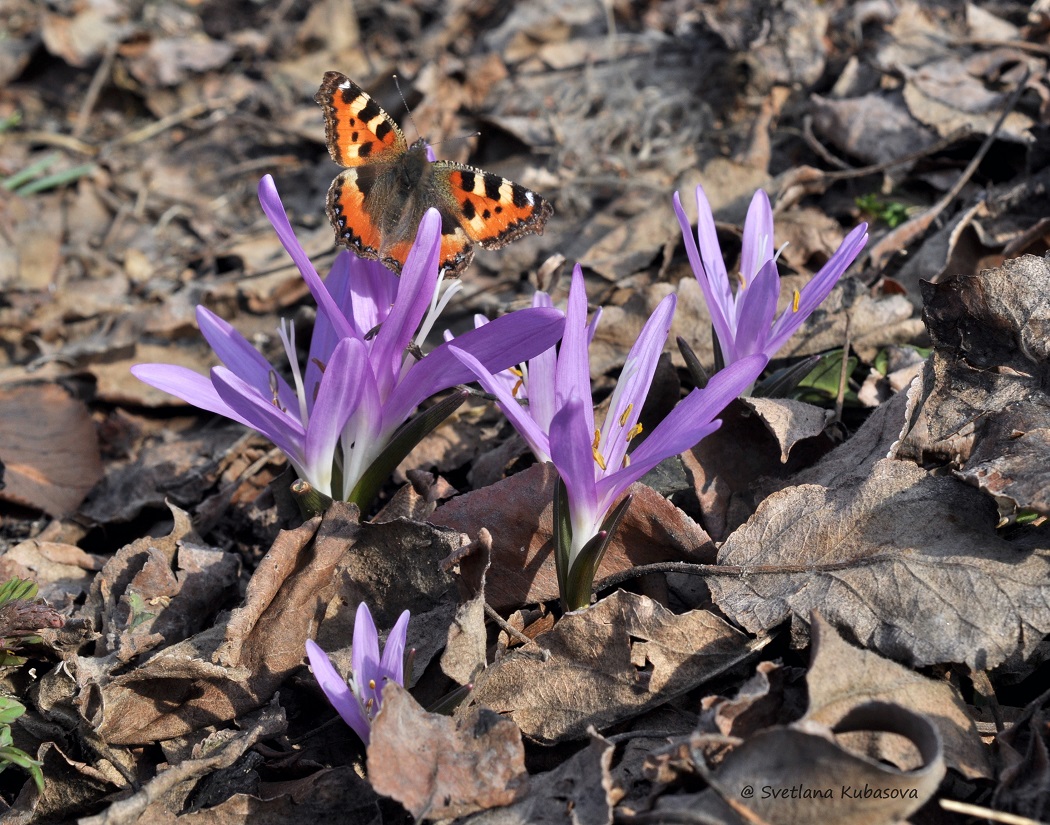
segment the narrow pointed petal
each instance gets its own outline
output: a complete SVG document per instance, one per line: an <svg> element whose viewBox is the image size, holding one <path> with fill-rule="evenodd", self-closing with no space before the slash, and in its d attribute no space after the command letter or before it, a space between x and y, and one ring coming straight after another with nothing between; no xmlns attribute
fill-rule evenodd
<svg viewBox="0 0 1050 825"><path fill-rule="evenodd" d="M748 287L763 265L774 258L774 223L772 210L768 197L764 191L760 189L755 192L745 219L741 255L740 271ZM738 321L742 314L738 307L737 317Z"/></svg>
<svg viewBox="0 0 1050 825"><path fill-rule="evenodd" d="M375 699L375 690L370 687L371 682L377 680L380 675L379 671L380 659L377 629L366 602L360 602L356 614L351 655L353 675L362 701L367 705L368 699Z"/></svg>
<svg viewBox="0 0 1050 825"><path fill-rule="evenodd" d="M790 307L777 319L772 328L766 352L771 355L781 348L800 327L809 316L825 299L838 281L859 254L867 242L867 223L862 223L852 230L829 260L800 292L799 305L797 312Z"/></svg>
<svg viewBox="0 0 1050 825"><path fill-rule="evenodd" d="M390 313L399 291L400 282L397 275L377 261L369 261L355 257L356 264L353 269L351 281L353 316L353 320L362 336L366 335L385 321Z"/></svg>
<svg viewBox="0 0 1050 825"><path fill-rule="evenodd" d="M560 346L557 364L555 390L555 406L560 409L574 394L589 402L591 398L590 370L588 349L589 339L587 324L587 295L581 266L578 264L574 267L567 305L565 327ZM594 425L592 404L586 402L584 414L588 426L593 438Z"/></svg>
<svg viewBox="0 0 1050 825"><path fill-rule="evenodd" d="M403 269L397 295L393 306L378 332L372 345L371 360L382 399L388 397L400 376L404 352L411 341L430 304L438 279L438 257L440 249L441 217L435 208L425 213Z"/></svg>
<svg viewBox="0 0 1050 825"><path fill-rule="evenodd" d="M326 312L317 312L303 377L308 409L312 407L312 400L320 381L323 368L335 347L342 338ZM353 320L353 311L351 293L352 252L345 250L337 256L325 281L325 286L340 309L343 317ZM355 333L354 337L363 338Z"/></svg>
<svg viewBox="0 0 1050 825"><path fill-rule="evenodd" d="M473 355L491 372L495 373L529 359L554 345L561 336L565 318L557 309L525 308L496 319L481 327L470 331L438 346L408 371L388 398L384 407L386 419L404 421L420 403L436 393L462 383L475 381L473 372L449 351L450 344Z"/></svg>
<svg viewBox="0 0 1050 825"><path fill-rule="evenodd" d="M327 314L332 324L336 327L339 337L354 337L353 329L334 300L310 261L308 256L296 237L284 209L271 175L265 175L260 181L258 188L258 199L263 210L277 234L282 244L296 265L321 311Z"/></svg>
<svg viewBox="0 0 1050 825"><path fill-rule="evenodd" d="M738 359L759 352L768 352L766 346L771 333L770 331L776 312L780 289L780 279L776 264L772 259L768 259L742 291L739 303L740 314L736 334L736 351Z"/></svg>
<svg viewBox="0 0 1050 825"><path fill-rule="evenodd" d="M305 431L298 417L276 407L271 400L263 397L258 390L224 367L217 367L212 369L212 382L221 399L254 429L266 436L284 453L298 470L303 470L305 463L302 449ZM313 479L305 479L312 483Z"/></svg>
<svg viewBox="0 0 1050 825"><path fill-rule="evenodd" d="M681 228L685 247L692 269L705 297L717 338L728 361L733 360L733 333L735 321L735 310L724 262L722 261L713 219L710 209L700 187L697 188L697 199L699 206L698 234L711 259L710 270L706 268L691 227L677 192L673 195L673 206Z"/></svg>
<svg viewBox="0 0 1050 825"><path fill-rule="evenodd" d="M176 365L147 363L131 366L130 371L135 377L149 385L177 397L198 408L224 416L249 427L254 426L225 402L216 391L209 377L203 376L188 368Z"/></svg>
<svg viewBox="0 0 1050 825"><path fill-rule="evenodd" d="M314 485L327 494L331 495L331 481L336 450L345 424L356 408L359 397L357 390L368 367L367 354L362 343L354 339L343 339L335 348L322 378L306 432L304 452L306 463L312 478L325 481L327 485Z"/></svg>
<svg viewBox="0 0 1050 825"><path fill-rule="evenodd" d="M404 610L388 635L380 664L380 669L383 679L395 682L404 685L404 656L407 638L407 632L410 615L409 610Z"/></svg>
<svg viewBox="0 0 1050 825"><path fill-rule="evenodd" d="M368 745L370 737L370 724L363 715L358 701L344 680L335 669L326 653L312 640L306 640L306 649L311 668L318 683L327 698L343 720L354 730L363 742Z"/></svg>
<svg viewBox="0 0 1050 825"><path fill-rule="evenodd" d="M496 397L501 409L511 423L527 443L538 460L547 461L551 460L549 440L544 429L532 417L531 405L528 411L509 393L504 385L479 361L470 354L456 347L451 347L451 353L473 372L479 383L490 393Z"/></svg>
<svg viewBox="0 0 1050 825"><path fill-rule="evenodd" d="M195 312L201 333L224 365L252 386L269 389L273 380L277 384L279 402L287 409L298 409L298 398L294 390L276 372L270 363L231 325L200 304Z"/></svg>
<svg viewBox="0 0 1050 825"><path fill-rule="evenodd" d="M676 296L670 293L661 302L647 321L627 357L624 368L614 390L607 416L602 428L601 445L609 472L614 471L621 465L628 446L626 435L637 423L670 329L676 305Z"/></svg>

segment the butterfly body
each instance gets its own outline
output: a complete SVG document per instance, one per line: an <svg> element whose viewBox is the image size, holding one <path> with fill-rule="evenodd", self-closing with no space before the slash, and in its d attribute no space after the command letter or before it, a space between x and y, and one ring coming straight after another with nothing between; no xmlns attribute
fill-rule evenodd
<svg viewBox="0 0 1050 825"><path fill-rule="evenodd" d="M346 169L333 181L328 196L328 214L339 240L365 258L376 259L399 274L413 241L420 221L427 208L437 208L442 220L440 264L450 276L458 276L472 260L474 241L485 248L498 248L528 233L542 233L544 223L554 211L548 202L528 189L492 173L449 161L429 161L424 139L409 145L399 127L360 87L338 72L327 72L315 99L325 112L327 144L332 158Z"/></svg>

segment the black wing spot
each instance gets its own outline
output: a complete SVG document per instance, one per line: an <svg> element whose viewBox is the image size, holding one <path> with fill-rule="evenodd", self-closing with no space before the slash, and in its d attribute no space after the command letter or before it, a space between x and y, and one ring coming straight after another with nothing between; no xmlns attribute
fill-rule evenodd
<svg viewBox="0 0 1050 825"><path fill-rule="evenodd" d="M492 200L499 200L500 196L500 188L503 181L501 177L487 173L485 173L483 178L484 182L486 196Z"/></svg>
<svg viewBox="0 0 1050 825"><path fill-rule="evenodd" d="M488 220L491 216L491 212L487 209L485 209L482 213L482 217L484 220Z"/></svg>
<svg viewBox="0 0 1050 825"><path fill-rule="evenodd" d="M472 201L468 199L464 199L461 203L461 209L464 216L468 221L473 219L476 215L476 210Z"/></svg>
<svg viewBox="0 0 1050 825"><path fill-rule="evenodd" d="M352 143L357 143L359 139L359 132L355 131L354 130L351 134L350 138Z"/></svg>
<svg viewBox="0 0 1050 825"><path fill-rule="evenodd" d="M375 135L380 141L384 141L386 136L392 131L390 124L385 121L381 121L375 130Z"/></svg>
<svg viewBox="0 0 1050 825"><path fill-rule="evenodd" d="M460 171L463 188L468 191L473 191L475 184L475 174L471 171Z"/></svg>
<svg viewBox="0 0 1050 825"><path fill-rule="evenodd" d="M381 114L381 110L374 100L369 99L366 104L358 113L358 117L366 124L370 122L376 117Z"/></svg>
<svg viewBox="0 0 1050 825"><path fill-rule="evenodd" d="M358 157L366 157L370 155L372 151L373 145L373 141L366 141L368 142L361 143L358 148Z"/></svg>

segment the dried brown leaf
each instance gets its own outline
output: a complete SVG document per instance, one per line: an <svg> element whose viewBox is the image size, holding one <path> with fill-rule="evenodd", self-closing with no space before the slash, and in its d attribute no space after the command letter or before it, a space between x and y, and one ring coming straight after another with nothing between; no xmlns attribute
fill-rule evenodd
<svg viewBox="0 0 1050 825"><path fill-rule="evenodd" d="M814 822L847 822L853 825L892 825L919 809L934 794L945 772L939 739L933 726L924 718L892 704L872 702L858 707L845 716L833 730L810 722L758 732L729 753L713 775L706 777L723 800L747 821L781 825L809 825ZM844 750L831 735L870 730L885 731L904 736L921 755L921 767L909 772Z"/></svg>
<svg viewBox="0 0 1050 825"><path fill-rule="evenodd" d="M962 467L961 475L988 492L1011 499L1019 506L1050 515L1050 501L1047 497L1047 468L1050 464L1050 418L1046 411L1050 401L1045 388L1050 377L1050 264L1038 257L1026 256L1005 262L1002 267L935 285L924 285L925 318L936 349L922 375L922 385L913 389L908 431L896 454L928 461L935 457Z"/></svg>
<svg viewBox="0 0 1050 825"><path fill-rule="evenodd" d="M483 812L464 820L463 825L612 825L614 795L610 767L614 749L611 743L592 732L589 744L551 771L530 777L529 792L525 798L506 807Z"/></svg>
<svg viewBox="0 0 1050 825"><path fill-rule="evenodd" d="M815 613L811 625L812 638L811 663L807 678L809 706L805 719L833 727L857 706L870 701L891 702L925 716L938 730L943 744L945 763L970 779L991 777L990 765L970 712L956 690L946 681L933 680L869 651L863 651L845 642L832 626ZM897 739L881 737L870 741L869 756L898 764L902 762Z"/></svg>
<svg viewBox="0 0 1050 825"><path fill-rule="evenodd" d="M785 489L766 498L749 522L730 536L719 552L719 563L743 566L742 575L715 575L707 578L714 600L731 619L753 632L767 631L789 618L801 628L817 608L837 627L884 655L917 665L962 661L979 670L1028 657L1050 626L1050 586L1043 573L1050 550L1029 550L996 535L994 507L981 493L952 478L935 476L907 462L885 459L875 465L869 478L847 479L827 487L813 483Z"/></svg>
<svg viewBox="0 0 1050 825"><path fill-rule="evenodd" d="M540 635L530 644L515 650L488 671L488 677L475 689L474 700L514 719L525 734L546 744L584 736L588 727L603 728L664 703L734 666L765 643L753 642L713 614L699 609L677 616L647 597L619 591L588 608L565 615L551 631Z"/></svg>
<svg viewBox="0 0 1050 825"><path fill-rule="evenodd" d="M93 661L79 660L78 678L82 687L78 702L84 716L92 721L100 738L114 744L143 744L178 736L203 727L229 721L266 703L287 676L301 665L307 636L333 594L335 565L352 547L359 528L356 509L337 502L322 520L316 518L293 531L283 531L253 574L244 603L226 621L160 651L138 667L101 684L93 681Z"/></svg>
<svg viewBox="0 0 1050 825"><path fill-rule="evenodd" d="M382 706L373 723L367 759L369 780L377 792L396 799L417 818L436 819L461 816L494 807L507 805L521 798L528 787L521 733L513 722L483 708L475 708L457 719L425 712L403 687L389 682L384 689Z"/></svg>
<svg viewBox="0 0 1050 825"><path fill-rule="evenodd" d="M0 498L36 508L56 517L68 515L76 509L87 493L102 476L102 466L96 433L89 411L83 402L73 398L57 385L46 384L0 389L0 458L5 466L4 480L6 485L0 492Z"/></svg>

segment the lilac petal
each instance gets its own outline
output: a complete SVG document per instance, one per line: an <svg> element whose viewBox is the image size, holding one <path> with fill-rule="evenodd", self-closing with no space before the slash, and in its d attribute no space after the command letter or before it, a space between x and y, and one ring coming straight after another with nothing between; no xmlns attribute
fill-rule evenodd
<svg viewBox="0 0 1050 825"><path fill-rule="evenodd" d="M342 339L326 312L318 312L316 316L303 378L308 410L312 409L313 399L323 371L323 367L328 361L334 348ZM354 256L346 249L337 256L325 281L325 286L335 302L342 310L343 317L351 317L351 260Z"/></svg>
<svg viewBox="0 0 1050 825"><path fill-rule="evenodd" d="M531 406L527 409L517 402L502 383L479 361L470 354L456 347L451 347L450 352L472 371L485 390L495 396L504 414L527 443L538 460L545 462L551 460L549 440L545 431L531 416Z"/></svg>
<svg viewBox="0 0 1050 825"><path fill-rule="evenodd" d="M230 324L200 304L196 312L199 328L208 343L225 366L252 386L270 389L272 380L276 382L279 402L287 409L299 409L298 395L276 372L273 366Z"/></svg>
<svg viewBox="0 0 1050 825"><path fill-rule="evenodd" d="M305 431L298 418L276 407L271 400L264 398L260 392L224 367L217 367L212 369L212 382L221 399L235 411L251 427L269 438L289 459L301 471L305 464L302 449Z"/></svg>
<svg viewBox="0 0 1050 825"><path fill-rule="evenodd" d="M436 209L429 209L424 215L402 271L400 283L394 304L376 336L372 346L370 358L382 398L388 397L400 376L404 353L426 313L438 282L438 258L440 250L440 238L441 218Z"/></svg>
<svg viewBox="0 0 1050 825"><path fill-rule="evenodd" d="M708 426L718 414L756 380L769 360L764 354L755 354L728 365L713 376L705 388L694 390L674 408L631 455L630 468L653 467L665 458L676 455L693 446L708 432Z"/></svg>
<svg viewBox="0 0 1050 825"><path fill-rule="evenodd" d="M454 339L455 347L474 355L490 372L495 373L527 360L554 345L561 335L564 325L564 316L557 309L525 308L496 319L480 328L466 332ZM411 367L388 398L384 408L384 420L405 420L420 403L436 393L458 384L472 382L475 374L449 351L450 343L444 342Z"/></svg>
<svg viewBox="0 0 1050 825"><path fill-rule="evenodd" d="M604 455L608 472L615 471L622 463L628 447L627 434L637 423L668 335L676 306L676 295L668 294L661 302L647 321L627 357L625 365L614 391L602 430L600 448Z"/></svg>
<svg viewBox="0 0 1050 825"><path fill-rule="evenodd" d="M740 272L748 287L763 265L774 258L774 223L772 210L768 197L764 191L760 189L755 192L745 219L741 255ZM742 316L738 307L737 318Z"/></svg>
<svg viewBox="0 0 1050 825"><path fill-rule="evenodd" d="M577 263L574 268L567 303L565 327L560 346L556 379L556 391L559 404L563 404L575 393L581 396L590 393L590 383L587 329L587 296L581 266Z"/></svg>
<svg viewBox="0 0 1050 825"><path fill-rule="evenodd" d="M306 644L307 655L316 680L329 701L341 717L357 734L367 746L370 738L370 724L361 711L360 705L345 681L335 669L326 653L312 640L307 639Z"/></svg>
<svg viewBox="0 0 1050 825"><path fill-rule="evenodd" d="M525 390L529 405L529 415L544 433L549 431L550 423L557 410L556 393L557 349L553 346L529 359L527 366L527 382Z"/></svg>
<svg viewBox="0 0 1050 825"><path fill-rule="evenodd" d="M350 416L355 412L359 396L357 390L368 367L367 354L363 343L354 339L343 339L335 348L321 381L307 429L304 449L306 464L320 491L331 496L331 477L334 464L336 446L339 442L343 428ZM322 479L327 480L327 484L320 484Z"/></svg>
<svg viewBox="0 0 1050 825"><path fill-rule="evenodd" d="M780 288L780 279L775 261L768 259L746 286L742 288L738 306L740 311L736 333L735 348L737 359L759 352L768 352L765 348L776 311Z"/></svg>
<svg viewBox="0 0 1050 825"><path fill-rule="evenodd" d="M258 187L258 197L263 210L277 234L282 244L296 265L321 311L328 315L331 323L337 328L339 338L354 337L353 329L328 291L295 235L284 209L272 177L266 174L260 181Z"/></svg>
<svg viewBox="0 0 1050 825"><path fill-rule="evenodd" d="M711 275L705 267L690 224L676 191L673 197L673 206L680 225L687 254L695 276L701 288L710 313L716 336L728 361L733 361L733 332L735 320L735 311L732 296L724 294L729 290L728 276L721 256L710 208L705 198L699 210L698 232L712 261L709 265L715 274ZM702 189L697 187L698 205L703 197Z"/></svg>
<svg viewBox="0 0 1050 825"><path fill-rule="evenodd" d="M592 435L584 411L591 407L590 398L582 399L577 395L573 395L554 417L551 426L550 439L552 460L567 490L573 533L572 545L574 549L580 548L597 532L604 513L598 511L598 501L595 480L596 463L592 451Z"/></svg>
<svg viewBox="0 0 1050 825"><path fill-rule="evenodd" d="M387 681L393 681L400 685L404 685L404 656L407 639L407 632L410 615L409 610L404 610L388 635L380 664L380 670L383 681L378 689L382 693L382 685Z"/></svg>
<svg viewBox="0 0 1050 825"><path fill-rule="evenodd" d="M147 363L131 366L130 371L135 377L147 384L177 397L198 408L224 416L249 427L253 426L220 397L210 379L182 366L163 364Z"/></svg>
<svg viewBox="0 0 1050 825"><path fill-rule="evenodd" d="M352 296L353 322L363 337L386 320L398 295L400 282L398 276L378 262L355 258L356 262L351 283Z"/></svg>
<svg viewBox="0 0 1050 825"><path fill-rule="evenodd" d="M381 674L379 670L380 660L378 634L370 610L365 602L360 602L356 614L351 655L354 679L362 702L367 708L369 699L375 701L376 691L370 684L374 681L378 687Z"/></svg>
<svg viewBox="0 0 1050 825"><path fill-rule="evenodd" d="M781 348L808 317L823 301L863 248L867 241L867 223L862 223L852 230L829 260L800 292L799 308L794 312L790 306L776 321L771 331L766 352L772 354Z"/></svg>

